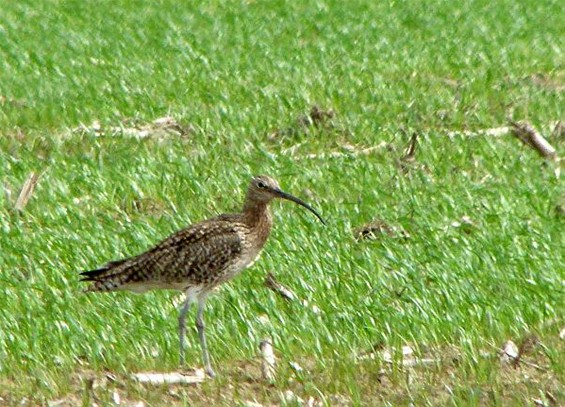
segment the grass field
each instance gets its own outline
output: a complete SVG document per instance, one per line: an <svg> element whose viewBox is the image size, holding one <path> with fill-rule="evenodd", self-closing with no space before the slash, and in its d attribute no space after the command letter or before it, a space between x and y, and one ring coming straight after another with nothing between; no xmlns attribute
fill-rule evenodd
<svg viewBox="0 0 565 407"><path fill-rule="evenodd" d="M447 2L307 1L193 2L5 0L0 2L0 229L0 405L73 405L112 405L117 392L123 405L209 405L284 404L284 391L323 405L549 405L565 405L565 342L558 334L565 326L565 187L555 175L556 164L546 162L508 133L501 136L447 136L456 131L474 132L506 125L507 117L532 122L563 156L565 137L551 132L554 121L564 120L565 62L563 47L565 12L560 2L547 0ZM144 386L131 380L131 372L178 370L177 293L83 295L78 273L145 250L178 229L202 219L239 209L251 175L263 173L276 177L284 189L308 201L329 220L326 228L307 212L289 203L274 203L275 228L259 261L210 300L206 314L209 344L218 379L193 386ZM163 116L172 116L186 131L139 139L115 128L142 127ZM258 342L272 337L278 362L277 379L270 384L261 379ZM540 343L525 350L519 367L502 364L496 354L507 339L519 343L534 334ZM283 299L263 285L267 271L317 309ZM22 213L13 208L23 183L33 171L42 176ZM313 127L296 122L314 106L336 112L332 119ZM370 239L355 240L354 230L377 220L391 229ZM196 329L189 330L187 359L191 368L202 367ZM435 362L404 368L399 350L409 345L418 356ZM413 132L420 136L414 163L400 160ZM392 349L393 364L383 361L382 349ZM375 359L360 357L377 347Z"/></svg>

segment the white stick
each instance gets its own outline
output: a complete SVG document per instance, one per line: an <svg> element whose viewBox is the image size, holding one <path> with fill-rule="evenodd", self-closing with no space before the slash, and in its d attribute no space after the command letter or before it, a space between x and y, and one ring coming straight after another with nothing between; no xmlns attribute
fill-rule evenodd
<svg viewBox="0 0 565 407"><path fill-rule="evenodd" d="M483 129L479 129L474 131L452 131L447 133L447 137L452 138L458 136L471 137L484 136L499 137L510 133L511 128L507 126L503 127L499 127Z"/></svg>
<svg viewBox="0 0 565 407"><path fill-rule="evenodd" d="M345 151L335 151L326 153L314 154L309 154L302 156L296 156L297 159L322 159L343 157L352 156L364 155L368 155L372 153L389 145L390 144L386 142L382 142L377 145L371 147L365 148L357 148L356 146L344 145L343 147Z"/></svg>
<svg viewBox="0 0 565 407"><path fill-rule="evenodd" d="M170 373L137 373L132 376L141 383L146 383L154 385L169 384L191 384L200 383L205 380L205 376L204 371L199 369L195 373L194 375L187 375L176 372Z"/></svg>
<svg viewBox="0 0 565 407"><path fill-rule="evenodd" d="M275 369L276 361L271 341L270 339L265 339L260 342L259 348L261 353L262 359L262 374L264 379L270 382L275 381Z"/></svg>

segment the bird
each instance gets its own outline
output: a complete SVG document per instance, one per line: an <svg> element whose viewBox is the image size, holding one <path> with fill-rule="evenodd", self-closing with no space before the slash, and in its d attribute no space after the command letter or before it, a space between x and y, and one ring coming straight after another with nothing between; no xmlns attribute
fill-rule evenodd
<svg viewBox="0 0 565 407"><path fill-rule="evenodd" d="M178 316L180 351L180 365L184 366L185 354L186 319L191 304L197 302L196 325L201 348L204 371L209 377L216 377L211 365L205 331L204 310L207 298L216 287L232 279L255 262L264 246L273 226L273 220L269 206L270 202L277 198L291 201L309 210L325 225L325 221L316 210L300 199L281 190L278 182L270 176L260 175L252 178L249 184L241 213L223 214L187 227L171 235L147 251L135 256L110 262L97 269L80 273L81 280L89 284L85 292L107 292L123 290L141 293L155 289L169 289L183 291L186 295Z"/></svg>

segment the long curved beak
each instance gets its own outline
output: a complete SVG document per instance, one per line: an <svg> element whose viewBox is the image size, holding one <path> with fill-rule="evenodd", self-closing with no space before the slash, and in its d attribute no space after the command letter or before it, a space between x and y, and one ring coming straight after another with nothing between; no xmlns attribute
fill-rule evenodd
<svg viewBox="0 0 565 407"><path fill-rule="evenodd" d="M324 225L328 225L327 224L324 219L320 216L318 212L316 211L309 205L300 199L279 189L274 189L273 192L275 194L280 198L288 200L296 203L304 207L314 214Z"/></svg>

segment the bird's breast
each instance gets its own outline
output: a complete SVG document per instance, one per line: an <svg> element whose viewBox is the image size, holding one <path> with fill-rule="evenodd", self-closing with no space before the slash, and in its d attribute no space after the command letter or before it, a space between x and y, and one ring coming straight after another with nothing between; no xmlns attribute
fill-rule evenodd
<svg viewBox="0 0 565 407"><path fill-rule="evenodd" d="M261 249L254 248L250 250L244 250L238 257L234 259L228 267L218 283L222 283L226 281L230 280L239 274L245 269L249 267L255 263L260 254Z"/></svg>
<svg viewBox="0 0 565 407"><path fill-rule="evenodd" d="M243 253L237 260L234 264L234 269L238 270L242 270L249 267L255 263L255 262L259 256L261 251L260 249L258 250L253 250L246 253Z"/></svg>
<svg viewBox="0 0 565 407"><path fill-rule="evenodd" d="M249 223L244 227L237 231L240 236L241 250L237 256L232 259L217 282L220 283L230 280L247 268L251 266L258 258L263 248L270 233L272 225L271 215L267 211L263 216Z"/></svg>

